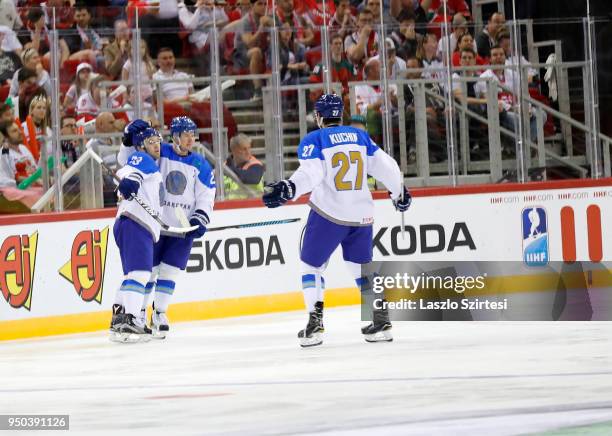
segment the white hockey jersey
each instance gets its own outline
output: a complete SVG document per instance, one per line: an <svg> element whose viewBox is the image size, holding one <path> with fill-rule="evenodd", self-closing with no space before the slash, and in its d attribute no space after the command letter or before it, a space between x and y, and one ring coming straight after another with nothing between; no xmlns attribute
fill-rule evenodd
<svg viewBox="0 0 612 436"><path fill-rule="evenodd" d="M213 210L216 188L214 177L214 172L210 164L199 153L190 153L186 156L180 156L174 150L171 144L162 143L160 155L159 166L165 192L163 203L162 220L170 226L182 226L174 212L174 208L179 207L183 209L188 218L197 209L204 211L210 218ZM121 145L118 157L118 165L124 165L127 155L132 148Z"/></svg>
<svg viewBox="0 0 612 436"><path fill-rule="evenodd" d="M118 177L122 179L128 176L131 178L139 180L141 184L138 195L142 200L158 213L162 213L162 205L164 193L162 178L159 168L151 156L143 152L137 152L130 155L127 159L126 165L117 172ZM137 222L151 232L155 241L159 240L161 226L135 201L122 200L119 205L117 217L124 215Z"/></svg>
<svg viewBox="0 0 612 436"><path fill-rule="evenodd" d="M391 197L395 199L401 195L402 187L401 173L396 161L377 146L363 130L347 126L333 126L313 131L303 138L298 148L299 168L290 178L296 185L295 200L305 193L311 192L309 205L318 213L333 222L344 225L359 226L373 224L374 203L368 187L367 176L370 175L383 183L391 193Z"/></svg>

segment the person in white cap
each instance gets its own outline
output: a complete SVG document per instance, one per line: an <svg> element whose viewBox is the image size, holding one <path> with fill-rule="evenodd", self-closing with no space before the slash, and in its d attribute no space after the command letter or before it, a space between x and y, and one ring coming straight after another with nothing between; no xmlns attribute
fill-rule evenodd
<svg viewBox="0 0 612 436"><path fill-rule="evenodd" d="M67 91L63 103L63 110L66 111L74 108L80 96L88 92L88 85L94 68L88 63L84 62L77 65L76 74L72 84Z"/></svg>

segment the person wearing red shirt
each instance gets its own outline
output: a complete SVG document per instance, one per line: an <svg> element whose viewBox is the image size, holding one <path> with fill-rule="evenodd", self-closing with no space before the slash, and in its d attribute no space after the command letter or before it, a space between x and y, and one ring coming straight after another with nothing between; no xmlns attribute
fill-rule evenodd
<svg viewBox="0 0 612 436"><path fill-rule="evenodd" d="M471 34L465 33L460 37L457 45L452 57L452 62L453 66L461 66L461 62L462 50L469 48L473 50L474 44L474 40ZM475 63L477 65L487 65L487 60L476 54Z"/></svg>

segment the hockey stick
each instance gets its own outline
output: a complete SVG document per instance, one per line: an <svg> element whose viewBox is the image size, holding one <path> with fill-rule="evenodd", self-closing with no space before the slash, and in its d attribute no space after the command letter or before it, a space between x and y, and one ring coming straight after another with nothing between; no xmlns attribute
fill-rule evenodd
<svg viewBox="0 0 612 436"><path fill-rule="evenodd" d="M131 199L137 202L161 227L166 232L172 234L176 234L176 236L183 237L187 233L198 228L198 226L184 227L179 227L169 226L161 220L160 214L156 211L141 198L137 195L133 195ZM121 180L115 173L91 147L86 148L93 159L97 161L113 178L118 184Z"/></svg>
<svg viewBox="0 0 612 436"><path fill-rule="evenodd" d="M292 218L286 219L279 220L258 222L252 223L241 224L226 226L219 227L207 228L207 232L218 231L229 229L237 229L258 227L271 225L286 224L300 221L302 218Z"/></svg>
<svg viewBox="0 0 612 436"><path fill-rule="evenodd" d="M264 226L271 225L284 224L296 222L302 220L299 218L291 218L293 219L288 219L272 221L268 221L235 225L219 227L207 228L207 232L213 231L217 231L229 229L233 229L248 228ZM175 214L180 223L184 226L189 226L190 224L187 218L183 209L179 208L175 208Z"/></svg>

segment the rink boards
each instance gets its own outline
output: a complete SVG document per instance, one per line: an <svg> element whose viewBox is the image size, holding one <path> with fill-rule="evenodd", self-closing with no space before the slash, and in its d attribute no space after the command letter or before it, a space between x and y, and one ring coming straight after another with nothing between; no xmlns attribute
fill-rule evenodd
<svg viewBox="0 0 612 436"><path fill-rule="evenodd" d="M547 235L549 259L553 261L583 260L596 262L612 260L612 229L612 179L595 180L415 189L412 208L405 214L405 236L400 235L400 214L395 211L386 193L375 193L374 256L375 260L468 260L523 261L527 255L523 236L526 226L534 225ZM100 330L108 327L114 294L123 278L118 252L112 233L115 209L93 211L4 217L0 217L0 340ZM219 202L210 227L298 218L297 222L208 233L194 244L186 272L179 278L169 314L173 322L303 309L299 254L300 237L310 209L304 200L292 205L272 210L262 207L259 200ZM327 306L359 304L359 294L337 250L325 273Z"/></svg>

